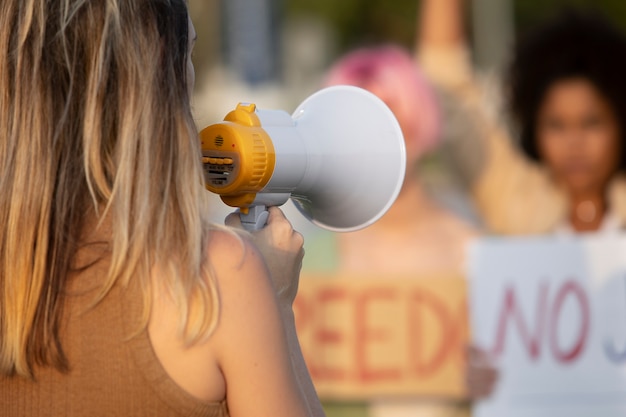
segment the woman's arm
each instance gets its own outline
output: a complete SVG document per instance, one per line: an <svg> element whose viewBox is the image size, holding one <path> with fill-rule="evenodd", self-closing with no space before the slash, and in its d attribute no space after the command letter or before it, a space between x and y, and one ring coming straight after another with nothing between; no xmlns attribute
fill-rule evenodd
<svg viewBox="0 0 626 417"><path fill-rule="evenodd" d="M437 88L444 118L442 148L450 169L462 178L469 189L477 208L489 231L506 234L521 234L544 233L551 230L561 217L563 210L563 199L544 170L524 157L513 142L510 133L501 116L503 109L496 104L498 100L486 93L484 86L478 83L472 67L463 26L463 0L422 0L417 38L417 59L424 72Z"/></svg>
<svg viewBox="0 0 626 417"><path fill-rule="evenodd" d="M421 67L429 78L437 85L449 89L463 88L465 84L473 82L472 70L463 23L463 0L422 0L419 11L419 19L415 42L417 58Z"/></svg>
<svg viewBox="0 0 626 417"><path fill-rule="evenodd" d="M279 209L271 208L267 226L255 235L256 246L247 241L240 264L233 270L219 272L218 277L223 308L215 341L221 353L218 359L226 380L227 390L226 395L231 416L324 416L323 411L308 373L298 342L291 306L295 297L302 258L302 236L293 230ZM229 216L227 224L237 226L239 216Z"/></svg>
<svg viewBox="0 0 626 417"><path fill-rule="evenodd" d="M305 363L296 331L293 303L297 294L300 272L304 255L303 245L304 240L301 234L295 231L280 209L276 207L270 207L267 227L256 233L255 240L259 249L267 263L277 296L282 317L287 333L287 341L293 366L299 386L305 398L310 416L324 416L324 412Z"/></svg>
<svg viewBox="0 0 626 417"><path fill-rule="evenodd" d="M446 48L461 46L465 47L465 34L463 26L462 0L421 0L420 21L419 29L417 33L418 38L416 44L419 48L423 44L429 47Z"/></svg>
<svg viewBox="0 0 626 417"><path fill-rule="evenodd" d="M279 211L270 216L271 224L257 240L268 254L267 262L249 236L240 237L231 232L216 230L212 232L207 249L211 270L211 278L219 293L220 309L218 326L207 340L188 346L180 332L181 311L168 290L160 285L154 285L154 300L149 327L149 335L156 354L167 373L181 388L196 398L209 402L221 401L226 398L231 416L273 416L317 417L324 415L303 360L295 330L291 305L296 289L300 263L302 259L302 237L294 231ZM276 289L279 285L283 287L279 298ZM273 277L268 269L268 263L274 272ZM155 276L155 283L163 282Z"/></svg>

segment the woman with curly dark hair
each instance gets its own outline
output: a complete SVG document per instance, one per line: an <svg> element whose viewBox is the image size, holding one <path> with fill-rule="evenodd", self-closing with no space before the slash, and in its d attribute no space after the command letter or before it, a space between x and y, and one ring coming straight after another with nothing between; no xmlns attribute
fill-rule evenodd
<svg viewBox="0 0 626 417"><path fill-rule="evenodd" d="M506 234L531 234L557 232L585 232L622 229L626 224L626 183L622 175L626 164L626 150L623 145L626 122L626 37L598 14L569 11L559 15L520 39L513 50L513 58L505 78L505 95L519 139L519 148L514 144L503 122L495 116L471 70L459 19L460 0L424 1L419 56L420 62L429 75L454 102L456 119L448 122L466 126L458 133L448 130L456 164L468 178L475 201L489 231Z"/></svg>
<svg viewBox="0 0 626 417"><path fill-rule="evenodd" d="M572 227L578 231L596 230L611 222L621 222L613 212L606 195L611 179L626 166L626 149L623 145L623 126L626 116L626 38L603 19L594 15L583 16L569 11L519 42L509 71L510 99L511 108L519 124L522 150L532 159L546 165L554 178L563 187L571 202L569 218Z"/></svg>
<svg viewBox="0 0 626 417"><path fill-rule="evenodd" d="M418 38L418 60L423 71L438 88L444 110L444 143L453 169L458 169L469 188L488 233L516 235L593 232L616 232L626 227L626 147L623 142L626 131L626 37L604 18L594 13L569 11L561 13L518 40L512 52L512 59L504 78L504 105L500 106L488 87L473 73L462 25L462 0L422 0ZM488 355L478 347L472 347L468 360L467 383L470 398L475 399L490 395L499 374L491 365ZM504 115L503 108L510 110L510 117Z"/></svg>

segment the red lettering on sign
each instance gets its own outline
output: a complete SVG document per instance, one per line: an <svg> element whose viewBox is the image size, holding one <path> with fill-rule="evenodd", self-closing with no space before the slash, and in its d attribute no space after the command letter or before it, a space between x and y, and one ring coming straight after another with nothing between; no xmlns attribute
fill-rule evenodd
<svg viewBox="0 0 626 417"><path fill-rule="evenodd" d="M576 281L567 281L560 289L556 295L551 314L551 321L550 344L552 352L557 361L564 363L569 363L575 360L581 354L584 349L589 331L590 319L590 309L588 300L581 286ZM558 343L557 336L560 316L563 303L568 295L572 295L577 300L581 316L580 328L577 339L572 347L568 350L562 350Z"/></svg>
<svg viewBox="0 0 626 417"><path fill-rule="evenodd" d="M508 327L508 323L512 320L517 329L519 336L529 355L532 360L537 360L540 355L541 338L542 338L544 324L548 291L548 286L544 284L539 288L539 301L536 308L534 333L529 327L524 319L514 288L510 287L506 288L505 293L502 311L499 316L495 339L495 344L493 348L493 354L497 356L503 353L505 347L506 331Z"/></svg>
<svg viewBox="0 0 626 417"><path fill-rule="evenodd" d="M397 296L393 290L388 288L373 288L362 292L357 298L355 305L356 350L355 354L356 360L357 374L359 379L364 382L379 382L383 381L396 380L401 378L401 373L399 369L384 368L372 369L368 363L367 358L367 349L371 342L383 342L389 339L389 332L384 328L373 328L368 325L368 310L373 303L388 302L397 301Z"/></svg>
<svg viewBox="0 0 626 417"><path fill-rule="evenodd" d="M439 298L427 291L422 290L418 290L412 295L409 307L409 341L412 364L411 368L420 376L429 376L438 370L445 361L449 351L454 344L454 331L449 313L445 305L441 302ZM432 355L428 359L423 351L423 314L426 310L430 311L439 323L439 327L441 336L439 342Z"/></svg>
<svg viewBox="0 0 626 417"><path fill-rule="evenodd" d="M343 343L345 339L340 330L326 327L327 322L325 320L323 323L316 326L313 336L314 348L314 352L322 352L325 345L337 345ZM317 293L317 308L323 311L329 304L345 302L348 297L347 291L339 288L326 288ZM347 373L345 369L333 368L325 366L317 366L313 363L310 370L312 377L317 378L333 380L341 380L347 378Z"/></svg>
<svg viewBox="0 0 626 417"><path fill-rule="evenodd" d="M377 285L351 286L330 283L300 292L294 304L294 312L297 318L297 327L308 368L316 384L324 387L335 386L390 387L398 383L406 388L409 383L426 386L431 377L438 381L451 377L454 385L460 379L468 328L466 313L466 299L455 292L453 301L441 293L422 286L398 286L384 282Z"/></svg>
<svg viewBox="0 0 626 417"><path fill-rule="evenodd" d="M539 289L539 295L535 310L535 320L534 329L529 328L525 321L514 290L511 286L505 289L503 308L499 317L493 350L494 355L501 355L505 348L506 331L510 321L515 325L522 343L526 349L531 360L537 360L540 356L544 338L548 338L550 351L555 360L563 364L571 363L579 357L584 350L589 333L590 321L590 308L588 298L578 282L571 280L560 286L551 305L548 296L548 284L541 285ZM580 314L580 325L577 336L572 346L567 349L559 345L558 337L562 307L568 297L576 301ZM552 308L548 311L549 304Z"/></svg>

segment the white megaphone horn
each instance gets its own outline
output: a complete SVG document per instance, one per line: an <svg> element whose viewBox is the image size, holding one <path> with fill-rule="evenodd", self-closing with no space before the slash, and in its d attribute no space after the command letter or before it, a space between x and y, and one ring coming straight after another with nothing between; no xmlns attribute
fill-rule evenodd
<svg viewBox="0 0 626 417"><path fill-rule="evenodd" d="M240 209L243 226L250 231L264 226L267 219L266 207L281 205L291 198L301 213L317 226L334 231L353 231L368 226L380 218L394 202L402 186L406 167L406 152L401 128L391 111L378 97L360 88L349 86L334 86L319 91L308 98L296 109L292 116L282 110L260 110L253 104L240 104L220 123L209 126L200 132L207 189L220 195L226 204Z"/></svg>

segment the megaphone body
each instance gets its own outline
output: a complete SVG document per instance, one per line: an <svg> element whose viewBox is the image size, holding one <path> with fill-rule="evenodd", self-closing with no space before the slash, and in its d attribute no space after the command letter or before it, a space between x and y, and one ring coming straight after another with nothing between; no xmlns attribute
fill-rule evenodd
<svg viewBox="0 0 626 417"><path fill-rule="evenodd" d="M286 111L257 109L255 104L240 104L220 123L209 126L200 132L206 185L209 190L220 195L225 204L241 209L243 226L249 229L257 229L265 225L267 206L281 205L291 198L301 213L316 225L334 231L354 231L373 223L385 213L395 200L403 183L406 166L406 153L401 129L392 113L384 103L374 95L360 88L348 86L337 86L324 89L307 98L290 116Z"/></svg>

